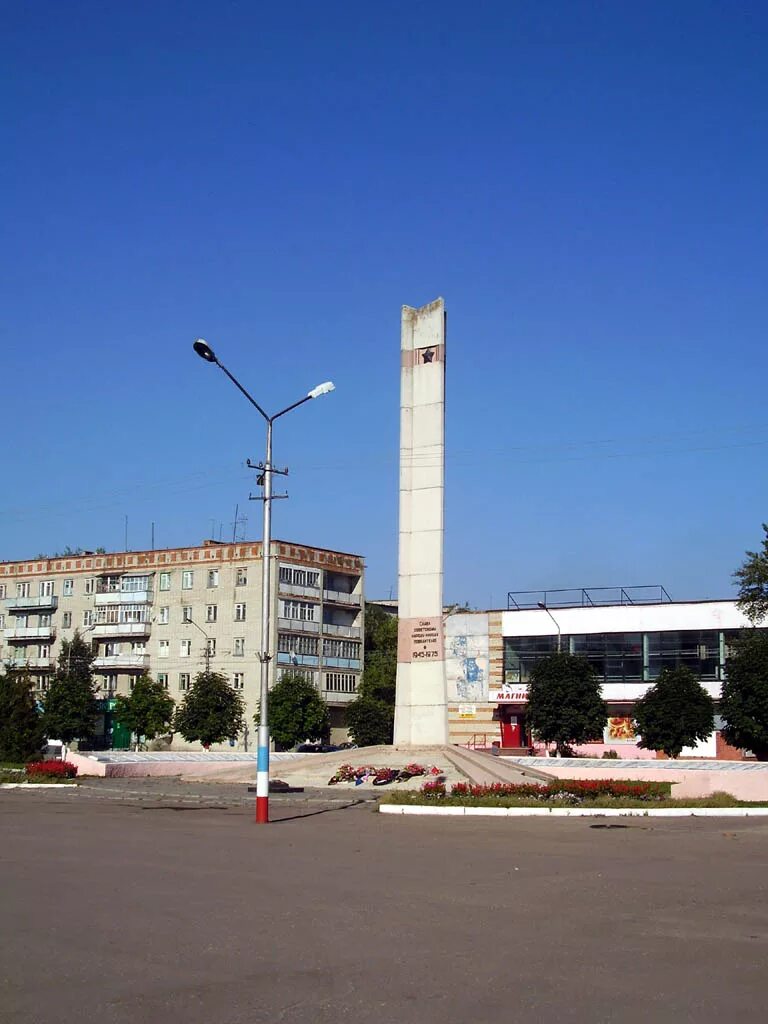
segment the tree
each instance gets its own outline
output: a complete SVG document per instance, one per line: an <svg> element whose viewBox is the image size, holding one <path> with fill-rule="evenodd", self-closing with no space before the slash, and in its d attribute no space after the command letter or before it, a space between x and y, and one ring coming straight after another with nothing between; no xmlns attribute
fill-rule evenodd
<svg viewBox="0 0 768 1024"><path fill-rule="evenodd" d="M386 702L370 696L362 695L348 705L346 715L347 726L354 742L361 746L366 746L391 743L393 734L394 707Z"/></svg>
<svg viewBox="0 0 768 1024"><path fill-rule="evenodd" d="M761 551L747 551L745 560L740 568L733 574L739 585L738 607L756 627L768 614L768 523L761 524L764 532Z"/></svg>
<svg viewBox="0 0 768 1024"><path fill-rule="evenodd" d="M137 748L141 738L154 739L157 735L170 732L175 703L161 684L153 681L149 675L144 674L135 681L133 689L128 696L118 695L116 699L116 717L120 723L136 735Z"/></svg>
<svg viewBox="0 0 768 1024"><path fill-rule="evenodd" d="M601 687L592 667L586 658L565 653L555 653L539 661L531 671L528 698L528 718L535 736L546 743L556 743L558 754L567 755L572 745L601 739L608 712L600 694Z"/></svg>
<svg viewBox="0 0 768 1024"><path fill-rule="evenodd" d="M66 745L75 740L85 740L93 735L98 708L92 674L93 651L77 630L71 641L63 640L57 670L45 698L43 717L43 726L47 737L62 740Z"/></svg>
<svg viewBox="0 0 768 1024"><path fill-rule="evenodd" d="M303 740L326 740L330 732L330 716L328 708L314 684L300 673L287 673L272 688L269 695L269 720L271 737L283 747L291 747ZM258 713L254 718L258 726Z"/></svg>
<svg viewBox="0 0 768 1024"><path fill-rule="evenodd" d="M32 691L31 682L27 674L10 672L0 677L0 761L25 762L40 754L44 743L44 734L41 718Z"/></svg>
<svg viewBox="0 0 768 1024"><path fill-rule="evenodd" d="M768 761L768 633L760 629L746 632L731 645L732 652L726 660L726 678L722 688L718 711L724 720L722 734L726 741L737 748L751 750L760 761Z"/></svg>
<svg viewBox="0 0 768 1024"><path fill-rule="evenodd" d="M225 674L209 671L202 671L196 676L192 687L176 711L174 718L174 729L190 742L199 741L206 749L212 744L236 737L243 728L245 705L243 699L230 686Z"/></svg>
<svg viewBox="0 0 768 1024"><path fill-rule="evenodd" d="M394 707L397 669L397 652L398 618L369 603L366 607L365 622L365 650L364 669L359 688L359 694L379 700Z"/></svg>
<svg viewBox="0 0 768 1024"><path fill-rule="evenodd" d="M364 668L358 689L358 697L346 707L347 727L354 742L361 746L392 743L393 734L394 710L396 694L398 618L373 605L367 603L365 622L365 653Z"/></svg>
<svg viewBox="0 0 768 1024"><path fill-rule="evenodd" d="M636 728L640 736L638 746L646 749L661 750L672 758L677 758L685 746L692 746L709 736L714 731L714 702L689 668L683 666L675 668L663 668L653 686L634 704L633 715Z"/></svg>

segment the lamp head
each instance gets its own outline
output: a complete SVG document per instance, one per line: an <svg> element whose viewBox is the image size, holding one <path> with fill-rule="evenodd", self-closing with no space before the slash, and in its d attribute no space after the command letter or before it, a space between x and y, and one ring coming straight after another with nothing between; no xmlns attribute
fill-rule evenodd
<svg viewBox="0 0 768 1024"><path fill-rule="evenodd" d="M317 386L308 392L308 397L314 399L335 390L335 385L330 380Z"/></svg>
<svg viewBox="0 0 768 1024"><path fill-rule="evenodd" d="M202 339L197 339L193 344L194 351L203 359L212 363L216 363L217 361L215 354L206 342Z"/></svg>
<svg viewBox="0 0 768 1024"><path fill-rule="evenodd" d="M538 601L540 602L537 602L538 607L543 610L546 610L547 608L546 604L544 602Z"/></svg>

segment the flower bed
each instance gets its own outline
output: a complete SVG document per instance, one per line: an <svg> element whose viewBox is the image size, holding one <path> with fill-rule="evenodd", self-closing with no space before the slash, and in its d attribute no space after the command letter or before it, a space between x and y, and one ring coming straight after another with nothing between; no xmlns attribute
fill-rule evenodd
<svg viewBox="0 0 768 1024"><path fill-rule="evenodd" d="M45 760L31 763L26 766L26 775L30 781L53 781L74 779L78 773L78 767L68 761Z"/></svg>
<svg viewBox="0 0 768 1024"><path fill-rule="evenodd" d="M606 806L621 802L636 804L653 804L669 801L672 782L627 781L619 780L554 780L548 784L530 783L511 784L498 782L486 786L463 782L454 784L448 789L443 778L425 782L420 791L390 798L394 802L431 803L472 806L575 806L600 804Z"/></svg>

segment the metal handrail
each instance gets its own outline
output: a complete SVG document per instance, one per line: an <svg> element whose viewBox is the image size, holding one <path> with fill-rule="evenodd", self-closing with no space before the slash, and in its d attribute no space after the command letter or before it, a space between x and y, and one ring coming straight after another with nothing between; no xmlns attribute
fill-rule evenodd
<svg viewBox="0 0 768 1024"><path fill-rule="evenodd" d="M661 603L671 603L672 599L663 584L630 586L567 588L533 591L507 592L507 610L532 609L542 605L546 607L590 607L613 604L627 605ZM569 595L562 598L558 595Z"/></svg>

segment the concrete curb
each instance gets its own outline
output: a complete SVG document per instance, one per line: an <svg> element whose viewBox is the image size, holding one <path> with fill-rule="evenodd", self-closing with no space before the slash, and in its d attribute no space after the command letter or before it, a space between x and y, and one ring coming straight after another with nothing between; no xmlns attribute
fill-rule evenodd
<svg viewBox="0 0 768 1024"><path fill-rule="evenodd" d="M24 790L35 789L56 789L68 791L76 791L77 785L56 783L47 784L23 783L1 783L0 789L20 789Z"/></svg>
<svg viewBox="0 0 768 1024"><path fill-rule="evenodd" d="M472 807L454 806L444 807L421 805L380 804L378 812L388 814L431 816L543 817L701 817L735 817L768 816L768 807L682 808L630 809L541 808L537 807Z"/></svg>

